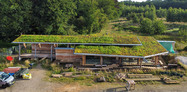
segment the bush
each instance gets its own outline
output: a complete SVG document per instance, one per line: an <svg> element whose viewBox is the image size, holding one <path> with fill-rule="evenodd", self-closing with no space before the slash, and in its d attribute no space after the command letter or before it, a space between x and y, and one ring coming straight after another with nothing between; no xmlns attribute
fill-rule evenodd
<svg viewBox="0 0 187 92"><path fill-rule="evenodd" d="M146 18L142 20L140 24L140 32L153 35L154 34L159 34L163 33L166 29L166 27L163 22L164 21L158 20L153 20L153 21L147 18Z"/></svg>
<svg viewBox="0 0 187 92"><path fill-rule="evenodd" d="M187 46L182 50L187 51Z"/></svg>
<svg viewBox="0 0 187 92"><path fill-rule="evenodd" d="M85 80L87 78L85 76L81 76L79 77L75 77L74 80Z"/></svg>
<svg viewBox="0 0 187 92"><path fill-rule="evenodd" d="M25 62L24 62L26 67L29 67L30 65L29 66L30 62L29 60L25 60Z"/></svg>
<svg viewBox="0 0 187 92"><path fill-rule="evenodd" d="M77 70L72 67L71 66L68 70L68 72L77 72L75 71Z"/></svg>

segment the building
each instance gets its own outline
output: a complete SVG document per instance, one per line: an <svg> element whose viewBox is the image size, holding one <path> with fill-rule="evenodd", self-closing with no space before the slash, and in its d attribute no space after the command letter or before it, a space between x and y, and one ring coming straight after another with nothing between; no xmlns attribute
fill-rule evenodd
<svg viewBox="0 0 187 92"><path fill-rule="evenodd" d="M82 35L74 36L54 35L22 35L15 40L11 43L18 43L19 45L19 59L24 58L49 58L53 61L61 63L73 63L77 62L82 66L87 66L94 67L101 66L99 67L109 66L114 64L121 65L132 65L141 67L144 66L162 66L163 62L160 56L162 55L166 55L170 52L162 46L157 40L152 37L148 36L118 36L116 35L112 36L104 35L100 36L94 35ZM28 54L28 53L21 54L21 47L23 47L27 48L27 44L31 44L32 48L32 53ZM167 41L159 41L163 43L162 44ZM174 46L174 44L172 44L172 50Z"/></svg>

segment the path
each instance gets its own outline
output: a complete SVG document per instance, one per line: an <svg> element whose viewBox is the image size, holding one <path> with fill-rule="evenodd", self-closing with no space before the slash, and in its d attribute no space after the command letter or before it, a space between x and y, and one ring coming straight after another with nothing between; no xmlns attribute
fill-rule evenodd
<svg viewBox="0 0 187 92"><path fill-rule="evenodd" d="M16 80L15 84L12 86L5 89L0 89L0 92L54 92L55 88L56 87L63 86L57 83L53 83L42 80L45 78L46 74L46 70L42 69L41 65L39 64L40 65L36 65L38 66L30 71L30 72L32 75L32 79L30 80Z"/></svg>
<svg viewBox="0 0 187 92"><path fill-rule="evenodd" d="M176 59L179 59L183 64L187 65L187 57L181 56L177 56Z"/></svg>

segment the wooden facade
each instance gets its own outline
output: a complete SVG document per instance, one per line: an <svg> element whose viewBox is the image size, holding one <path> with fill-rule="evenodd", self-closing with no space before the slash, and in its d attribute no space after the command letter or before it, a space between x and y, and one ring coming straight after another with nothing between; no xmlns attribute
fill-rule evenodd
<svg viewBox="0 0 187 92"><path fill-rule="evenodd" d="M71 49L65 48L56 48L55 50L55 54L56 60L59 60L61 62L80 62L82 57L83 56L78 55L74 55L74 49L69 48Z"/></svg>

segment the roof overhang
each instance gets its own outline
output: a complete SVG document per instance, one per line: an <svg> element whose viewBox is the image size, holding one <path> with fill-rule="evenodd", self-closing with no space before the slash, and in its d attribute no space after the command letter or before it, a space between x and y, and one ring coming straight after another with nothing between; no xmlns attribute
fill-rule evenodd
<svg viewBox="0 0 187 92"><path fill-rule="evenodd" d="M143 43L137 44L112 44L98 43L58 43L44 42L11 42L13 43L24 44L22 43L31 44L66 44L79 45L104 45L117 46L141 46L142 44Z"/></svg>
<svg viewBox="0 0 187 92"><path fill-rule="evenodd" d="M177 43L175 41L171 41L161 40L156 40L159 42L166 42Z"/></svg>
<svg viewBox="0 0 187 92"><path fill-rule="evenodd" d="M145 58L142 56L130 56L120 55L116 55L102 54L97 54L83 53L73 53L76 55L81 55L94 56L100 56L113 57L122 57L135 58Z"/></svg>
<svg viewBox="0 0 187 92"><path fill-rule="evenodd" d="M160 55L165 55L170 53L168 52L162 52L164 53L160 53L146 56L132 56L120 55L116 55L102 54L97 54L83 53L73 53L76 55L81 55L94 56L100 56L113 57L120 57L133 58L143 58L143 59L152 57Z"/></svg>

